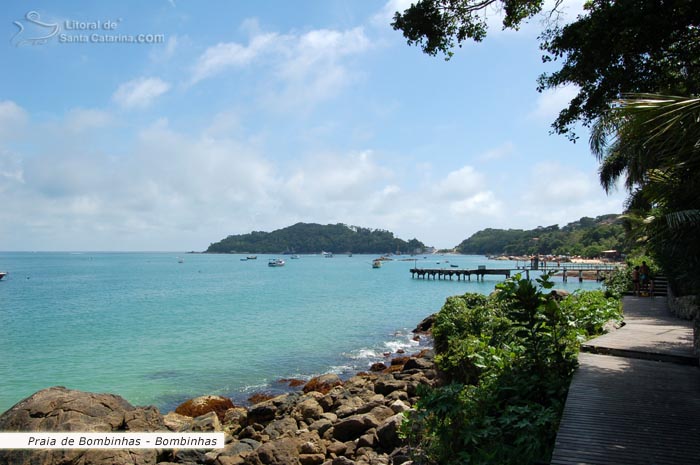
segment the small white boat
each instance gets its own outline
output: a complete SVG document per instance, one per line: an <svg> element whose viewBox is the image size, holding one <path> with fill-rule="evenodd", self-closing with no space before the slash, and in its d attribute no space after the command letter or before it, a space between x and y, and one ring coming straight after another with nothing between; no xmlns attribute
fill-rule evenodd
<svg viewBox="0 0 700 465"><path fill-rule="evenodd" d="M333 257L333 253L331 252L322 252L322 255L326 258L331 258Z"/></svg>
<svg viewBox="0 0 700 465"><path fill-rule="evenodd" d="M300 258L299 255L295 255L297 254L293 255L289 258L294 259L298 259Z"/></svg>
<svg viewBox="0 0 700 465"><path fill-rule="evenodd" d="M6 272L0 272L0 280L2 280L8 273Z"/></svg>
<svg viewBox="0 0 700 465"><path fill-rule="evenodd" d="M380 260L374 260L372 266L373 269L376 269L381 268L382 264L382 261Z"/></svg>
<svg viewBox="0 0 700 465"><path fill-rule="evenodd" d="M249 260L256 260L257 258L257 256L255 255L250 255L246 257L248 261Z"/></svg>
<svg viewBox="0 0 700 465"><path fill-rule="evenodd" d="M280 267L285 265L285 261L281 259L277 258L275 259L270 259L268 262L268 266L271 267Z"/></svg>

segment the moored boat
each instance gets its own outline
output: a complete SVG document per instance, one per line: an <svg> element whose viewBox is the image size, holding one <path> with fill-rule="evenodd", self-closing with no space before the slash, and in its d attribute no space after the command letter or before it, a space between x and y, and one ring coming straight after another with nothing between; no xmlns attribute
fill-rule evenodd
<svg viewBox="0 0 700 465"><path fill-rule="evenodd" d="M372 268L377 269L377 268L381 268L382 264L382 261L377 259L373 261Z"/></svg>
<svg viewBox="0 0 700 465"><path fill-rule="evenodd" d="M280 267L285 265L285 261L281 259L277 258L273 259L270 259L268 262L268 266L271 267Z"/></svg>
<svg viewBox="0 0 700 465"><path fill-rule="evenodd" d="M6 272L0 272L0 280L2 280L8 273Z"/></svg>

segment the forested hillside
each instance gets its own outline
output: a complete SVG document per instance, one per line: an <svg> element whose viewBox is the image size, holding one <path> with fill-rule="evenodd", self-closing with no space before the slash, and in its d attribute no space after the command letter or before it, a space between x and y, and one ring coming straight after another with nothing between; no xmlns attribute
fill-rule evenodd
<svg viewBox="0 0 700 465"><path fill-rule="evenodd" d="M622 224L615 213L594 218L584 217L561 228L557 225L536 228L532 230L512 229L487 229L479 231L458 245L456 249L458 253L492 255L497 254L514 255L547 254L560 255L579 255L587 257L596 257L603 251L612 249L625 253L629 248L625 241L625 232Z"/></svg>
<svg viewBox="0 0 700 465"><path fill-rule="evenodd" d="M394 234L386 230L372 229L342 224L328 225L298 223L292 226L270 232L254 231L250 233L241 235L232 235L209 246L206 253L318 253L322 251L337 253L374 253L378 254L391 252L412 253L422 253L426 247L423 243L415 239L407 241L394 237Z"/></svg>

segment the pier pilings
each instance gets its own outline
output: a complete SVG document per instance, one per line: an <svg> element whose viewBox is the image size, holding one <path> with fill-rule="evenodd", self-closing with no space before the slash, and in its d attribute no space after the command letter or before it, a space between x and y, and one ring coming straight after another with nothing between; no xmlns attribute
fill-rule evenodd
<svg viewBox="0 0 700 465"><path fill-rule="evenodd" d="M472 270L460 269L435 269L413 268L410 271L413 278L417 278L439 280L452 280L455 276L459 282L460 280L471 281L472 275L475 276L477 281L483 281L485 275L503 275L506 279L510 277L511 269L483 269L481 268Z"/></svg>

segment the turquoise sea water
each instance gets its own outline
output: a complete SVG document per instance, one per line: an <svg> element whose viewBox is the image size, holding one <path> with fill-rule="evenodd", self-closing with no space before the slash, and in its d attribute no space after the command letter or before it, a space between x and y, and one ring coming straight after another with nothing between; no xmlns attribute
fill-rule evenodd
<svg viewBox="0 0 700 465"><path fill-rule="evenodd" d="M372 256L363 255L326 257L305 255L279 268L267 267L268 256L259 255L257 260L240 261L241 256L164 253L0 253L0 270L11 272L0 284L0 413L37 390L56 385L88 391L117 393L136 405L154 404L166 412L187 398L207 394L221 394L242 401L253 392L282 390L279 378L305 378L330 371L348 376L383 358L383 354L402 348L408 352L419 349L410 332L422 318L440 309L446 297L467 292L490 293L501 277L487 276L485 282L429 281L410 278L410 267L450 268L450 263L473 269L480 265L495 268L514 266L513 262L490 261L480 256L423 256L386 262L381 269L371 269ZM597 283L557 282L557 287L569 290L598 287Z"/></svg>

